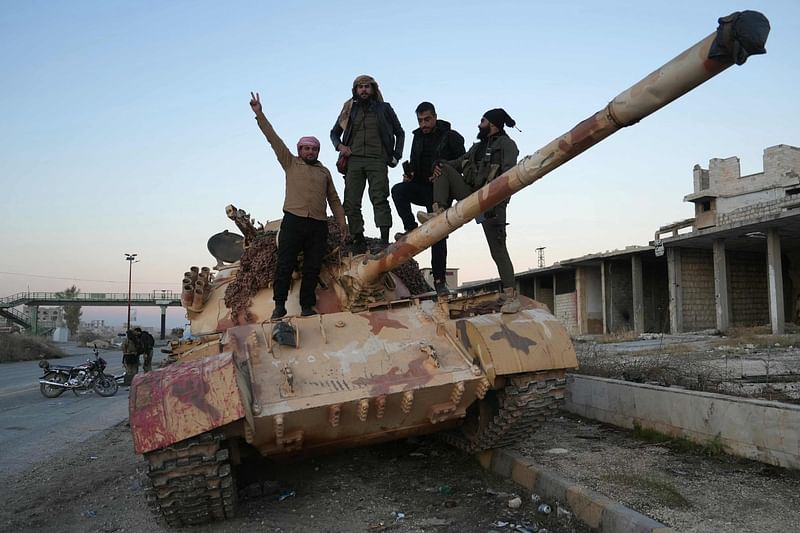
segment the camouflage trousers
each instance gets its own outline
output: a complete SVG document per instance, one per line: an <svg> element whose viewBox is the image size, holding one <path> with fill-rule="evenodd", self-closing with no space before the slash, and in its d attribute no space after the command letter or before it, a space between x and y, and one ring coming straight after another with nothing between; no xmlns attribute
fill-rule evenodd
<svg viewBox="0 0 800 533"><path fill-rule="evenodd" d="M484 219L481 225L493 260L496 264L503 288L515 287L514 269L506 246L506 208L507 200L482 215ZM458 201L464 199L476 190L469 184L465 182L463 176L453 168L447 165L442 165L442 174L434 180L434 202L440 207L445 208L449 207L452 200Z"/></svg>
<svg viewBox="0 0 800 533"><path fill-rule="evenodd" d="M373 207L375 226L379 227L392 227L392 215L388 200L389 194L388 172L386 163L382 159L351 156L349 159L345 183L343 207L348 221L349 232L351 236L364 233L364 222L361 209L364 190L368 186L368 195Z"/></svg>

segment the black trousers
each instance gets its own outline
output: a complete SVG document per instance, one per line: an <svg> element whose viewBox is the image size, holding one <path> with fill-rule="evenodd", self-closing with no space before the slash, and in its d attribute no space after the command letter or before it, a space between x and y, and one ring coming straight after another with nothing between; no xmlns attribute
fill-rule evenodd
<svg viewBox="0 0 800 533"><path fill-rule="evenodd" d="M411 209L411 204L425 207L428 212L432 212L433 194L433 184L427 185L413 181L396 183L391 190L391 195L397 211L403 223L404 230L408 231L418 227ZM433 245L431 251L431 266L434 280L445 281L446 277L447 239L442 239Z"/></svg>
<svg viewBox="0 0 800 533"><path fill-rule="evenodd" d="M284 212L279 235L278 254L273 286L273 299L277 302L285 303L287 298L292 274L297 263L298 254L303 251L303 262L302 279L300 293L300 306L313 306L316 302L315 292L326 247L328 232L327 222L299 216Z"/></svg>

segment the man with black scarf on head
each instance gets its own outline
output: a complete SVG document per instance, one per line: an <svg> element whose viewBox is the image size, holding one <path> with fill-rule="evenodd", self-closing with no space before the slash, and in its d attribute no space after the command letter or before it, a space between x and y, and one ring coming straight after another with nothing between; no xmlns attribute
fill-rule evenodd
<svg viewBox="0 0 800 533"><path fill-rule="evenodd" d="M505 126L514 127L516 123L502 108L494 108L484 114L479 125L478 142L474 144L466 154L454 160L448 161L438 161L434 168L433 213L419 212L417 216L422 224L445 210L453 200L461 200L506 171L516 165L519 151L515 143L504 130ZM501 310L505 313L516 313L520 308L515 289L514 269L506 245L506 200L482 215L482 225L492 258L496 264L503 288L504 305Z"/></svg>

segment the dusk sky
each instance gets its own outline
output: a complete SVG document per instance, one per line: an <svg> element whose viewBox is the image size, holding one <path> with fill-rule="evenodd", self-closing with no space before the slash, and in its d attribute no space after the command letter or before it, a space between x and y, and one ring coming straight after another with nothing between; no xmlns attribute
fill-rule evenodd
<svg viewBox="0 0 800 533"><path fill-rule="evenodd" d="M290 148L303 135L316 135L322 142L321 161L333 169L336 156L328 134L357 74L372 74L408 134L403 158L409 157L416 105L425 99L471 143L484 111L503 106L522 131L508 130L525 156L605 106L612 98L716 29L718 17L743 9L761 10L772 23L765 56L752 56L744 66L735 66L635 126L623 130L513 197L508 209L508 246L517 272L536 266L536 247L545 247L546 264L586 254L648 243L659 226L693 216L693 205L681 200L692 191L692 166L717 158L740 156L743 175L762 171L762 150L777 143L799 146L800 100L796 97L800 80L800 3L796 1L548 1L264 2L34 1L0 3L0 194L3 218L0 233L0 297L23 291L56 291L75 284L84 292L127 292L128 268L124 253L137 253L141 261L133 265L133 291L179 290L183 272L191 265L214 265L205 243L214 232L236 229L223 210L231 202L262 222L281 217L284 176L248 105L250 91L259 91L266 115ZM479 227L471 223L449 239L448 266L459 268L460 282L498 276ZM108 317L121 324L122 316L100 308L84 308L84 319ZM140 323L157 325L157 311L139 310ZM378 236L365 194L366 233ZM172 309L169 326L183 325L182 309ZM400 167L389 171L391 185L402 179ZM334 179L341 197L345 183L334 169ZM429 253L417 257L422 266L429 266ZM393 233L403 229L396 213Z"/></svg>

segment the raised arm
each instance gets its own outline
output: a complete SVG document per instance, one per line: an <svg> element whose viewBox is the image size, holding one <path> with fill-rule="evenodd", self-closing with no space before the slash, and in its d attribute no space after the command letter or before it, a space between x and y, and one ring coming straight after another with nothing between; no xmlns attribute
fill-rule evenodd
<svg viewBox="0 0 800 533"><path fill-rule="evenodd" d="M255 93L251 92L250 106L254 113L259 127L274 151L279 162L284 169L287 169L292 163L294 157L280 137L277 134L265 116L262 109L259 93Z"/></svg>

